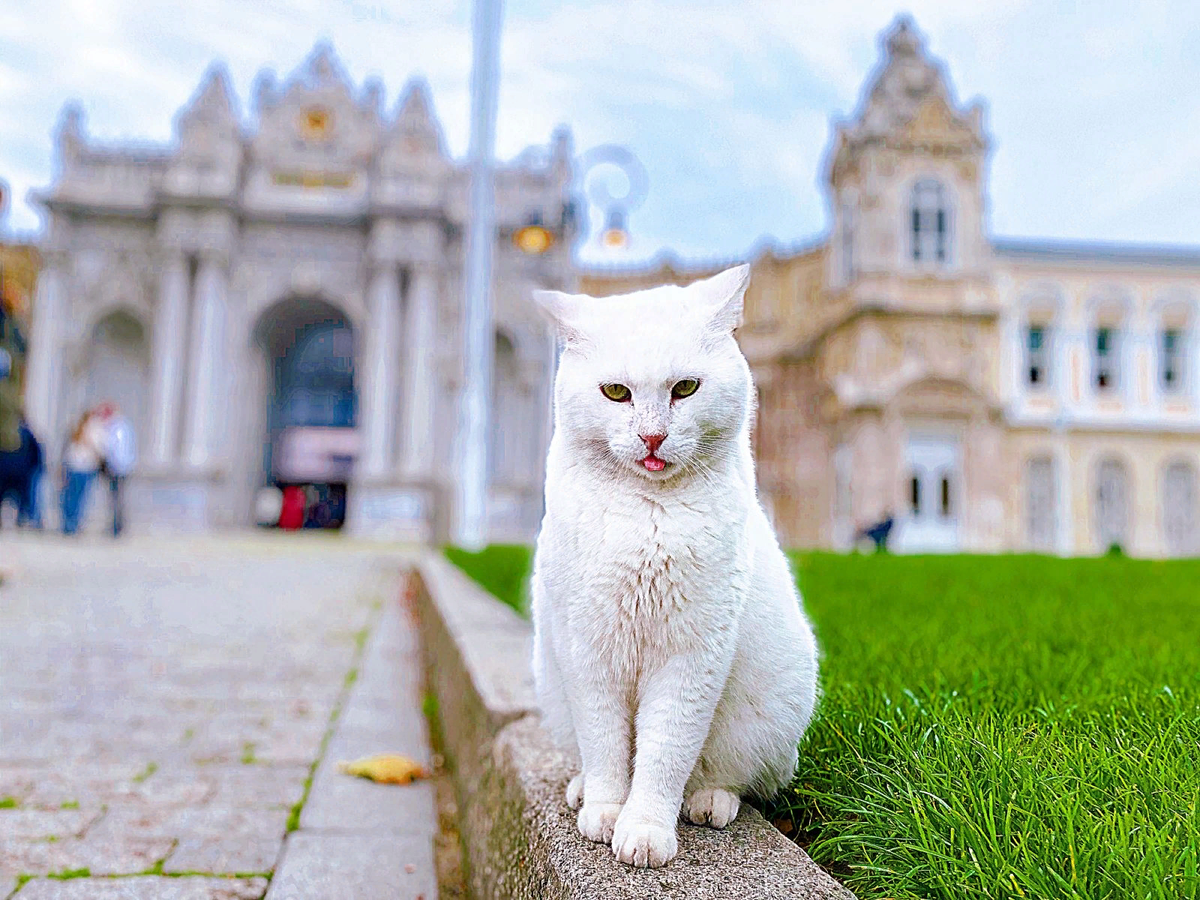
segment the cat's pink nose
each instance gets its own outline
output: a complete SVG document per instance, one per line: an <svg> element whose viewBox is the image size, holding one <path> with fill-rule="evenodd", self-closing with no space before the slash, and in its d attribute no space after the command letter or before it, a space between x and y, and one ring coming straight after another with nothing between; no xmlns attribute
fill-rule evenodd
<svg viewBox="0 0 1200 900"><path fill-rule="evenodd" d="M654 456L662 443L667 439L667 434L651 434L649 435L640 435L650 454Z"/></svg>

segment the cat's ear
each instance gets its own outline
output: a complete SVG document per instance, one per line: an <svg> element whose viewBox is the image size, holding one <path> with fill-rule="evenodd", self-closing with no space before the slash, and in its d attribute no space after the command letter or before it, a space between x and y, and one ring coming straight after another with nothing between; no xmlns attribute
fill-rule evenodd
<svg viewBox="0 0 1200 900"><path fill-rule="evenodd" d="M751 268L747 263L726 270L694 285L702 294L710 326L715 331L723 333L731 333L742 324L745 294L749 281Z"/></svg>
<svg viewBox="0 0 1200 900"><path fill-rule="evenodd" d="M559 337L565 344L577 344L582 342L582 333L578 326L582 306L592 299L584 295L574 295L552 290L534 290L532 295L535 303L555 326Z"/></svg>

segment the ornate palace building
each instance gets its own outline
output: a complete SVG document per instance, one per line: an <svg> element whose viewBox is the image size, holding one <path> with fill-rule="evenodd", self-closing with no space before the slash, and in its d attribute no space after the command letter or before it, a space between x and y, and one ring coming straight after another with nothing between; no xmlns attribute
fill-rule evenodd
<svg viewBox="0 0 1200 900"><path fill-rule="evenodd" d="M411 81L394 109L385 111L381 84L352 85L329 48L321 46L281 85L266 73L257 82L250 116L241 116L223 69L215 66L177 120L172 146L98 146L86 136L78 108L67 107L56 133L56 179L34 198L47 213L42 266L32 325L26 396L27 415L55 457L79 413L102 400L114 400L136 424L142 455L129 500L132 525L206 526L254 522L255 496L265 485L316 481L334 489L329 506L353 526L420 537L445 530L436 520L452 484L457 398L462 379L461 297L468 177L449 156L424 82ZM493 534L527 536L540 518L543 450L548 440L553 337L531 306L530 292L539 285L571 289L575 276L569 253L574 219L568 192L572 151L562 131L544 148L532 149L496 172L495 360L491 511ZM537 223L556 241L548 252L527 256L513 247L514 230Z"/></svg>
<svg viewBox="0 0 1200 900"><path fill-rule="evenodd" d="M884 56L852 118L835 125L825 175L832 234L794 251L766 251L755 259L741 340L761 390L756 442L761 492L788 546L848 548L863 527L894 516L893 546L904 551L1024 551L1088 555L1119 545L1127 553L1156 557L1200 554L1200 249L1072 243L994 238L986 229L989 140L981 106L960 106L941 65L929 56L911 21L902 18L883 36ZM585 272L580 289L602 295L706 276L724 265L664 265L641 271Z"/></svg>

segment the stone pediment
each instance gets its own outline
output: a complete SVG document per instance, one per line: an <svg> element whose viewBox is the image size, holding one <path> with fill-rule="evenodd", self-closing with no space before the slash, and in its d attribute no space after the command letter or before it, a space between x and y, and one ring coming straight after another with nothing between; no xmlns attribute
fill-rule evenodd
<svg viewBox="0 0 1200 900"><path fill-rule="evenodd" d="M926 98L910 121L899 131L894 140L898 144L927 148L937 148L974 149L981 144L980 138L971 126L953 112L942 97L934 95Z"/></svg>
<svg viewBox="0 0 1200 900"><path fill-rule="evenodd" d="M884 53L856 114L850 119L838 125L832 155L833 171L838 172L848 167L859 149L870 144L895 144L908 148L915 146L968 150L981 149L986 145L982 108L977 105L964 109L957 108L951 86L942 65L928 54L923 40L909 17L900 17L884 37Z"/></svg>
<svg viewBox="0 0 1200 900"><path fill-rule="evenodd" d="M377 91L369 87L362 98L358 98L345 72L328 45L318 45L306 61L277 92L268 80L260 81L258 92L258 127L251 141L251 157L256 162L278 170L284 178L311 178L313 172L334 173L366 168L375 152L380 138L380 128Z"/></svg>
<svg viewBox="0 0 1200 900"><path fill-rule="evenodd" d="M435 113L428 85L423 79L414 78L407 84L399 102L395 118L384 139L381 157L381 169L385 174L416 173L437 174L448 165L444 137Z"/></svg>

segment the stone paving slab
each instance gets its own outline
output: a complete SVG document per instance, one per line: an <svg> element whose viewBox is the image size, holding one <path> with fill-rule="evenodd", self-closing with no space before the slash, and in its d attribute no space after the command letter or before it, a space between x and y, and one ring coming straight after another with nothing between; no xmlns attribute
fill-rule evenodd
<svg viewBox="0 0 1200 900"><path fill-rule="evenodd" d="M85 869L94 875L119 875L146 872L170 853L176 840L168 836L117 836L72 838L53 841L0 838L0 877L14 877L26 874L58 874ZM17 893L21 900L26 900L22 891Z"/></svg>
<svg viewBox="0 0 1200 900"><path fill-rule="evenodd" d="M428 837L382 835L378 836L311 834L296 832L288 838L282 865L267 894L267 900L430 900L437 898L432 843Z"/></svg>
<svg viewBox="0 0 1200 900"><path fill-rule="evenodd" d="M427 835L430 841L436 826L433 787L424 781L406 785L380 785L332 771L318 775L314 782L312 794L301 815L300 824L303 830L350 832L391 832Z"/></svg>
<svg viewBox="0 0 1200 900"><path fill-rule="evenodd" d="M36 879L27 883L18 894L21 900L258 900L264 896L268 882L264 877L238 878L189 877L169 878L145 876L115 879L77 878L66 880Z"/></svg>
<svg viewBox="0 0 1200 900"><path fill-rule="evenodd" d="M234 873L265 872L274 870L280 851L280 842L276 834L266 837L249 837L239 834L220 836L181 838L162 866L165 873L211 872Z"/></svg>
<svg viewBox="0 0 1200 900"><path fill-rule="evenodd" d="M320 764L296 832L285 834L325 743L340 753L405 752L428 763L428 737L420 709L416 640L397 600L404 556L349 548L332 541L261 542L199 539L91 543L16 536L18 561L0 604L0 680L6 696L0 727L0 898L132 898L136 900L259 900L268 888L266 876L284 859L279 876L295 898L342 897L329 883L356 884L352 897L401 896L415 883L426 900L436 897L429 839L435 822L429 785L380 787L337 773L329 753ZM307 831L313 821L342 834ZM390 834L368 834L377 825Z"/></svg>

